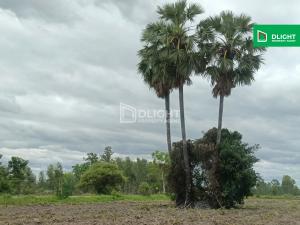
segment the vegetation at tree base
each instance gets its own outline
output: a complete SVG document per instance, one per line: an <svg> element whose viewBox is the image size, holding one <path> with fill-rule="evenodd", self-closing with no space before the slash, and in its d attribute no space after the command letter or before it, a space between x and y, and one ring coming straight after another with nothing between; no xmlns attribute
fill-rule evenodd
<svg viewBox="0 0 300 225"><path fill-rule="evenodd" d="M203 138L188 142L188 150L191 161L190 166L193 179L192 186L192 199L191 203L195 206L200 203L207 204L213 208L217 208L224 207L228 208L233 207L237 204L243 203L244 198L251 195L251 188L255 186L256 182L256 174L253 169L253 165L257 160L254 155L257 146L249 146L242 142L242 137L240 133L236 132L231 132L226 129L222 129L222 140L219 146L217 144L217 129L213 128L204 134ZM174 150L172 154L172 165L169 178L176 196L176 204L179 206L183 205L185 200L184 195L184 184L185 180L183 171L182 154L181 148L182 142L174 143Z"/></svg>

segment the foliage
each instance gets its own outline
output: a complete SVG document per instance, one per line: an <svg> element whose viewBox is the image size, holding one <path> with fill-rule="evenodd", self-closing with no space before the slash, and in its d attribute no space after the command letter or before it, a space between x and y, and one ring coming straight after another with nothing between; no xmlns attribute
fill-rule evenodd
<svg viewBox="0 0 300 225"><path fill-rule="evenodd" d="M9 186L8 175L8 171L6 167L2 166L2 163L0 162L0 193L7 192L9 192L10 188ZM1 161L2 156L0 153L0 159Z"/></svg>
<svg viewBox="0 0 300 225"><path fill-rule="evenodd" d="M35 184L35 179L36 179L28 165L29 162L19 157L11 157L11 159L8 163L7 169L8 173L8 180L11 192L14 194L27 194L32 193L34 192Z"/></svg>
<svg viewBox="0 0 300 225"><path fill-rule="evenodd" d="M105 146L104 152L101 156L101 160L105 162L109 162L107 163L111 162L113 153L112 148L111 146L107 146L106 148Z"/></svg>
<svg viewBox="0 0 300 225"><path fill-rule="evenodd" d="M230 11L222 11L218 16L210 17L200 22L197 28L197 38L198 46L202 51L208 61L208 64L204 73L210 79L213 86L213 96L230 96L232 88L238 85L250 85L254 78L254 74L259 68L263 61L262 54L265 50L264 48L254 48L251 35L253 23L251 23L251 17L243 14L239 15L235 15Z"/></svg>
<svg viewBox="0 0 300 225"><path fill-rule="evenodd" d="M239 204L243 203L243 199L251 194L251 188L255 185L256 179L256 174L253 169L253 165L257 160L254 155L254 152L258 146L250 146L242 142L242 136L237 132L231 132L226 129L222 129L222 142L218 149L216 146L217 128L213 128L204 134L203 138L193 141L188 141L188 147L191 160L191 170L193 174L193 190L192 197L195 205L198 201L207 203L214 208L225 207L229 208ZM173 190L176 195L176 202L178 205L182 204L184 197L184 180L183 165L180 148L182 143L173 143L174 151L172 158L173 162L169 177L172 184Z"/></svg>
<svg viewBox="0 0 300 225"><path fill-rule="evenodd" d="M82 176L80 180L80 187L87 189L91 188L97 192L99 194L110 194L113 190L118 189L120 185L124 182L124 178L121 171L118 169L117 165L109 163L103 162L100 162L93 164Z"/></svg>
<svg viewBox="0 0 300 225"><path fill-rule="evenodd" d="M151 194L151 190L150 185L146 182L142 182L139 186L138 191L140 194L145 195L149 195Z"/></svg>

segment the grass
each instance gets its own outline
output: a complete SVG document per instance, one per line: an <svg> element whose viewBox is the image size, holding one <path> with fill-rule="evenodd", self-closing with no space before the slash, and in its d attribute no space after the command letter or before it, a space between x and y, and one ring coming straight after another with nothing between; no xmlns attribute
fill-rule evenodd
<svg viewBox="0 0 300 225"><path fill-rule="evenodd" d="M94 203L104 202L123 201L136 201L140 202L147 201L167 201L171 199L167 196L162 194L157 194L153 195L146 196L142 195L85 195L71 196L65 199L60 199L53 195L20 195L16 196L6 195L0 195L0 205L37 205L60 204L71 204ZM280 195L282 196L265 196L261 195L263 196L250 197L250 199L269 199L296 200L300 200L300 196Z"/></svg>
<svg viewBox="0 0 300 225"><path fill-rule="evenodd" d="M71 196L65 199L60 199L53 195L24 195L16 196L4 195L0 196L0 205L36 205L59 204L61 203L66 204L70 204L93 203L103 202L124 201L160 201L169 200L168 196L160 194L156 194L154 195L145 196L141 195L89 195Z"/></svg>

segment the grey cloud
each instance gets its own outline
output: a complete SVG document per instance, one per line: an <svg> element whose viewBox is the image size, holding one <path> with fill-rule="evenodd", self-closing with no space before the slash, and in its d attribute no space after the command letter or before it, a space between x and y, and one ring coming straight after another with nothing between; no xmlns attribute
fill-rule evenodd
<svg viewBox="0 0 300 225"><path fill-rule="evenodd" d="M18 17L25 18L31 18L35 17L51 22L66 22L78 19L78 16L75 11L75 1L65 0L64 1L58 0L45 1L43 0L25 0L21 1L17 0L0 0L0 7L5 9L10 10L15 13Z"/></svg>

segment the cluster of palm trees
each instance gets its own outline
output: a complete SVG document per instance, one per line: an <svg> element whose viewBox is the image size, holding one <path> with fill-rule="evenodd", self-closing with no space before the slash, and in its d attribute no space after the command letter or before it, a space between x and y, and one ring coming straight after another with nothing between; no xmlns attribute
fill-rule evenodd
<svg viewBox="0 0 300 225"><path fill-rule="evenodd" d="M148 24L143 33L141 40L144 45L139 52L140 61L138 65L138 70L141 75L148 86L156 92L157 96L165 99L167 138L168 150L170 154L172 150L171 142L170 119L170 93L175 89L179 89L179 102L184 164L186 177L186 189L185 204L188 205L190 201L191 185L192 181L188 155L185 124L183 91L184 85L191 85L191 75L200 75L209 79L213 87L212 93L215 98L220 97L218 127L218 133L216 142L217 146L221 143L221 136L222 122L224 98L230 95L232 88L238 85L250 85L254 78L254 74L259 68L263 60L262 58L263 48L253 48L252 41L252 27L251 18L243 14L237 16L230 11L221 12L218 16L210 17L201 21L195 25L195 19L199 14L204 13L202 7L197 4L188 4L185 0L181 0L174 3L170 3L158 8L157 12L160 17L159 21Z"/></svg>

